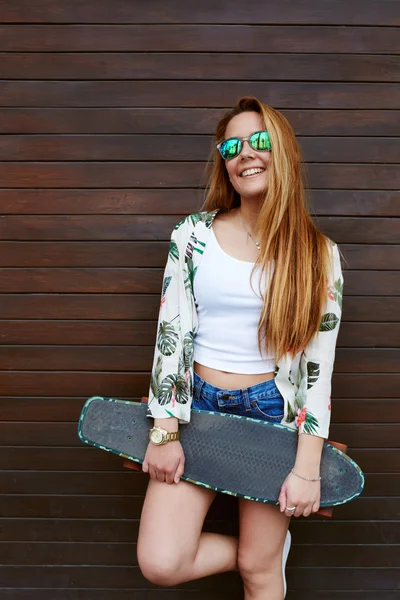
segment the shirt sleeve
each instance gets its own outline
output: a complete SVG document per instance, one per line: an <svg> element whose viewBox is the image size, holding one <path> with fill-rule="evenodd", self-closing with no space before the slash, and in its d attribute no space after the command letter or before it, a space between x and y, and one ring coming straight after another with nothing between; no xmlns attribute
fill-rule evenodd
<svg viewBox="0 0 400 600"><path fill-rule="evenodd" d="M341 267L340 256L337 245L330 241L333 267L330 271L327 283L327 299L325 309L322 315L319 331L305 348L301 355L300 364L301 382L297 397L297 406L303 406L297 409L296 423L298 427L298 432L328 438L331 412L331 381L335 357L336 344L342 313L343 279Z"/></svg>
<svg viewBox="0 0 400 600"><path fill-rule="evenodd" d="M175 228L171 236L167 263L164 272L157 328L156 340L149 392L147 416L155 418L164 418L177 417L182 424L190 421L190 406L191 402L190 387L185 372L185 360L181 321L182 299L185 293L184 282L182 273L180 252L177 241L177 232Z"/></svg>

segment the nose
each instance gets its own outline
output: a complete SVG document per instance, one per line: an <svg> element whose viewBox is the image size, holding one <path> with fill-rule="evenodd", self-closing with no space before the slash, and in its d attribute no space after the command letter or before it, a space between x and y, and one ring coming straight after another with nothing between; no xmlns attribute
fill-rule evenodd
<svg viewBox="0 0 400 600"><path fill-rule="evenodd" d="M242 143L242 149L240 154L241 158L242 159L246 158L250 156L254 156L254 152L248 140L244 140Z"/></svg>

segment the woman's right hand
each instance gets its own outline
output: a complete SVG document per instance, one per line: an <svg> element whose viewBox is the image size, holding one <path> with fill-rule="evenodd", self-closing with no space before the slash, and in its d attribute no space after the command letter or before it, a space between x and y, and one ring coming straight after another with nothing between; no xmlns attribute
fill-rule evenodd
<svg viewBox="0 0 400 600"><path fill-rule="evenodd" d="M171 441L164 444L157 446L149 442L142 467L143 472L148 472L151 478L163 482L165 481L170 484L174 483L178 483L184 471L185 458L182 446L179 441Z"/></svg>

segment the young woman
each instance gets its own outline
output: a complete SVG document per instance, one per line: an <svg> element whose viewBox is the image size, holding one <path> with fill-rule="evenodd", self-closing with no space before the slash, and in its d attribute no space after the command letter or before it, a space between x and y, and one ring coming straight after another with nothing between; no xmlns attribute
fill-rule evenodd
<svg viewBox="0 0 400 600"><path fill-rule="evenodd" d="M307 210L301 172L301 151L292 129L282 114L254 98L244 97L221 119L217 127L214 162L203 212L190 215L173 230L163 286L149 398L149 416L155 420L142 470L151 475L140 522L137 557L144 576L156 584L169 586L228 570L239 570L243 580L246 600L282 600L286 592L284 568L290 545L289 518L309 515L319 509L320 489L319 471L322 446L329 430L331 378L341 313L343 284L338 247L315 227ZM239 498L239 538L202 532L203 522L216 492L179 480L184 470L184 455L179 439L178 428L190 422L190 407L234 413L281 423L299 429L296 462L283 483L277 507Z"/></svg>

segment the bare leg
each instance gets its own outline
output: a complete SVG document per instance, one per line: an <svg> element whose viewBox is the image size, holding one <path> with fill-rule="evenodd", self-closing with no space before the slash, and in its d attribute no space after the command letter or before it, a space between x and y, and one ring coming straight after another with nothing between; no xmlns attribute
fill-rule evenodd
<svg viewBox="0 0 400 600"><path fill-rule="evenodd" d="M171 586L217 573L237 569L237 538L213 533L202 533L204 519L216 493L211 490L182 481L177 484L169 484L151 479L147 490L140 523L138 543L138 560L142 573L149 581L162 586Z"/></svg>
<svg viewBox="0 0 400 600"><path fill-rule="evenodd" d="M240 531L238 554L238 566L244 583L245 595L245 600L282 600L284 596L284 588L282 574L282 555L284 543L290 519L278 511L280 507L239 499Z"/></svg>

